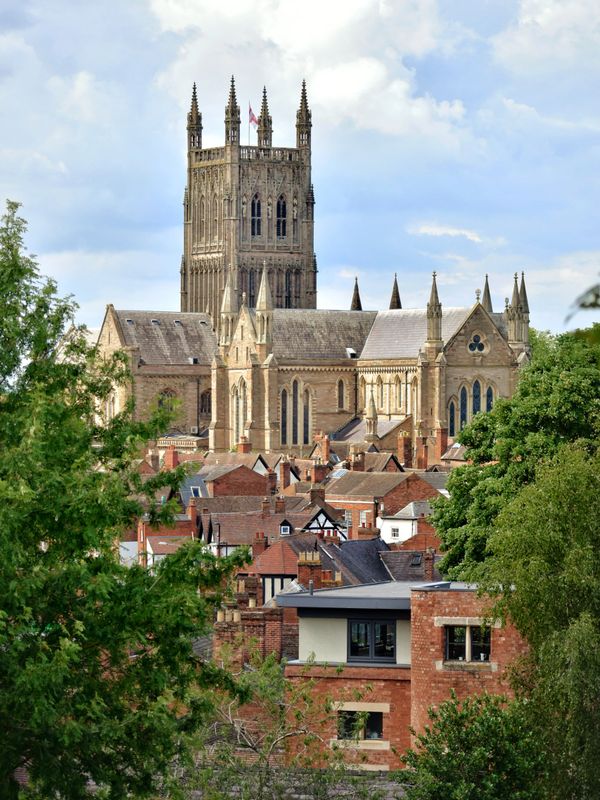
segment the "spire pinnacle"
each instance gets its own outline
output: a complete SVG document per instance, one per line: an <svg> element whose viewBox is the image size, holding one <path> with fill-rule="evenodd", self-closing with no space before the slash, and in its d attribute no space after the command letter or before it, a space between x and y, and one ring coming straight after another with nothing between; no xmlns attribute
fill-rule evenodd
<svg viewBox="0 0 600 800"><path fill-rule="evenodd" d="M237 295L233 286L233 275L230 267L222 298L221 313L233 314L237 314L238 310Z"/></svg>
<svg viewBox="0 0 600 800"><path fill-rule="evenodd" d="M398 309L402 308L399 292L397 280L397 274L395 273L392 293L389 308L391 310Z"/></svg>
<svg viewBox="0 0 600 800"><path fill-rule="evenodd" d="M260 114L258 122L258 127L257 131L258 135L258 147L272 147L272 119L269 113L266 87L263 87L263 94Z"/></svg>
<svg viewBox="0 0 600 800"><path fill-rule="evenodd" d="M438 295L436 277L436 272L433 272L430 298L427 307L427 341L437 343L442 342L442 307Z"/></svg>
<svg viewBox="0 0 600 800"><path fill-rule="evenodd" d="M231 111L235 110L237 106L237 102L235 86L235 80L233 74L231 77L230 89L228 101L228 107Z"/></svg>
<svg viewBox="0 0 600 800"><path fill-rule="evenodd" d="M439 299L436 280L436 274L435 270L432 274L432 283L429 302L428 307L439 306L441 305Z"/></svg>
<svg viewBox="0 0 600 800"><path fill-rule="evenodd" d="M492 305L491 296L489 287L488 274L485 274L485 282L481 304L488 313L492 313L493 310Z"/></svg>
<svg viewBox="0 0 600 800"><path fill-rule="evenodd" d="M263 261L263 268L259 290L256 305L256 311L272 311L273 305L268 276L266 261Z"/></svg>
<svg viewBox="0 0 600 800"><path fill-rule="evenodd" d="M225 109L225 140L226 144L239 144L240 138L240 124L241 120L239 107L237 103L234 76L232 75L231 80L229 96L227 105Z"/></svg>
<svg viewBox="0 0 600 800"><path fill-rule="evenodd" d="M373 391L373 387L371 386L370 396L367 411L366 418L370 420L377 420L377 413L375 400Z"/></svg>
<svg viewBox="0 0 600 800"><path fill-rule="evenodd" d="M513 310L516 312L520 305L519 289L518 284L518 275L515 271L514 276L514 282L511 303Z"/></svg>
<svg viewBox="0 0 600 800"><path fill-rule="evenodd" d="M190 109L187 116L188 145L188 149L197 148L201 148L202 144L202 117L199 111L197 97L196 83L194 81L193 85Z"/></svg>
<svg viewBox="0 0 600 800"><path fill-rule="evenodd" d="M198 115L197 91L196 84L194 81L193 85L190 111L192 118L196 118Z"/></svg>
<svg viewBox="0 0 600 800"><path fill-rule="evenodd" d="M521 306L524 313L529 314L529 308L527 294L525 284L524 271L521 274L521 281L519 293L519 297Z"/></svg>
<svg viewBox="0 0 600 800"><path fill-rule="evenodd" d="M312 125L311 118L311 113L308 104L305 79L302 83L300 105L296 115L296 148L310 148L311 140L311 129Z"/></svg>
<svg viewBox="0 0 600 800"><path fill-rule="evenodd" d="M359 278L355 277L355 282L351 304L350 310L357 311L362 311L362 305L359 290L358 283L358 279Z"/></svg>

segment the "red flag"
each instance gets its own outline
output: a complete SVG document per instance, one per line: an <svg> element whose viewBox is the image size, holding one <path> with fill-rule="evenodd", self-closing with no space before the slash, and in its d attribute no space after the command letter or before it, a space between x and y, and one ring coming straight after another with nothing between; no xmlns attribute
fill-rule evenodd
<svg viewBox="0 0 600 800"><path fill-rule="evenodd" d="M253 124L256 128L258 125L258 120L251 107L250 102L249 105L249 124Z"/></svg>

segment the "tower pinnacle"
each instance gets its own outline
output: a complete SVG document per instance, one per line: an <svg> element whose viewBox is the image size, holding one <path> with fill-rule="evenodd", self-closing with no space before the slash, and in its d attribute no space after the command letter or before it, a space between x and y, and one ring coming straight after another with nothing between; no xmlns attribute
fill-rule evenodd
<svg viewBox="0 0 600 800"><path fill-rule="evenodd" d="M390 310L394 310L401 309L402 307L398 286L397 279L397 274L395 273L392 293L389 308Z"/></svg>
<svg viewBox="0 0 600 800"><path fill-rule="evenodd" d="M296 115L296 148L308 148L310 151L311 137L311 129L312 125L311 118L311 113L308 105L305 80L303 80L301 92L300 105Z"/></svg>
<svg viewBox="0 0 600 800"><path fill-rule="evenodd" d="M192 92L191 105L187 117L188 149L197 148L202 148L202 117L198 108L196 84L194 81Z"/></svg>
<svg viewBox="0 0 600 800"><path fill-rule="evenodd" d="M272 119L269 114L266 87L263 87L263 93L261 109L258 124L258 147L272 147Z"/></svg>
<svg viewBox="0 0 600 800"><path fill-rule="evenodd" d="M432 283L429 301L427 305L427 340L434 342L441 342L442 338L442 307L439 299L436 280L436 273L434 270L432 278Z"/></svg>
<svg viewBox="0 0 600 800"><path fill-rule="evenodd" d="M488 275L486 274L485 278L485 282L481 304L485 310L489 313L493 312L491 297L489 286Z"/></svg>
<svg viewBox="0 0 600 800"><path fill-rule="evenodd" d="M359 290L358 283L358 279L359 278L355 277L355 282L351 304L350 310L357 311L362 311L362 305Z"/></svg>
<svg viewBox="0 0 600 800"><path fill-rule="evenodd" d="M239 144L240 138L240 109L237 102L234 77L232 74L228 102L225 111L225 136L226 144Z"/></svg>

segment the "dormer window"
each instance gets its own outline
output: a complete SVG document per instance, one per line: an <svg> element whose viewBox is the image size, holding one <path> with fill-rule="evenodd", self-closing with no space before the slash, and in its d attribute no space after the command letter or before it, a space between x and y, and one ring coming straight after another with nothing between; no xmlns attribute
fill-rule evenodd
<svg viewBox="0 0 600 800"><path fill-rule="evenodd" d="M160 321L157 319L151 319L151 323L154 325L160 325Z"/></svg>
<svg viewBox="0 0 600 800"><path fill-rule="evenodd" d="M280 534L281 536L290 535L291 533L291 528L290 524L286 521L283 521L280 525Z"/></svg>

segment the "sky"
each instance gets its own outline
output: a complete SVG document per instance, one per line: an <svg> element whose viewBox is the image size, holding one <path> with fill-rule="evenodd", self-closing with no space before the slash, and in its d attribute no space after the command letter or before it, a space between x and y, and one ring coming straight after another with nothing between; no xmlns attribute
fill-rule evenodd
<svg viewBox="0 0 600 800"><path fill-rule="evenodd" d="M79 305L79 321L99 327L107 302L121 308L177 310L179 301L179 268L182 249L182 201L186 175L185 128L193 81L197 83L205 147L224 144L224 109L233 73L244 121L249 101L258 114L263 84L267 87L276 145L293 147L301 82L305 77L311 110L319 308L349 308L355 274L365 308L387 309L395 272L404 308L425 306L433 272L437 271L440 300L446 306L471 306L488 273L495 311L511 296L514 271L525 272L533 327L556 332L600 320L599 312L581 311L564 323L574 299L597 280L600 273L600 3L596 0L146 0L79 0L0 0L0 197L19 201L28 224L27 246L37 256L42 272L57 279L60 294L72 293Z"/></svg>

